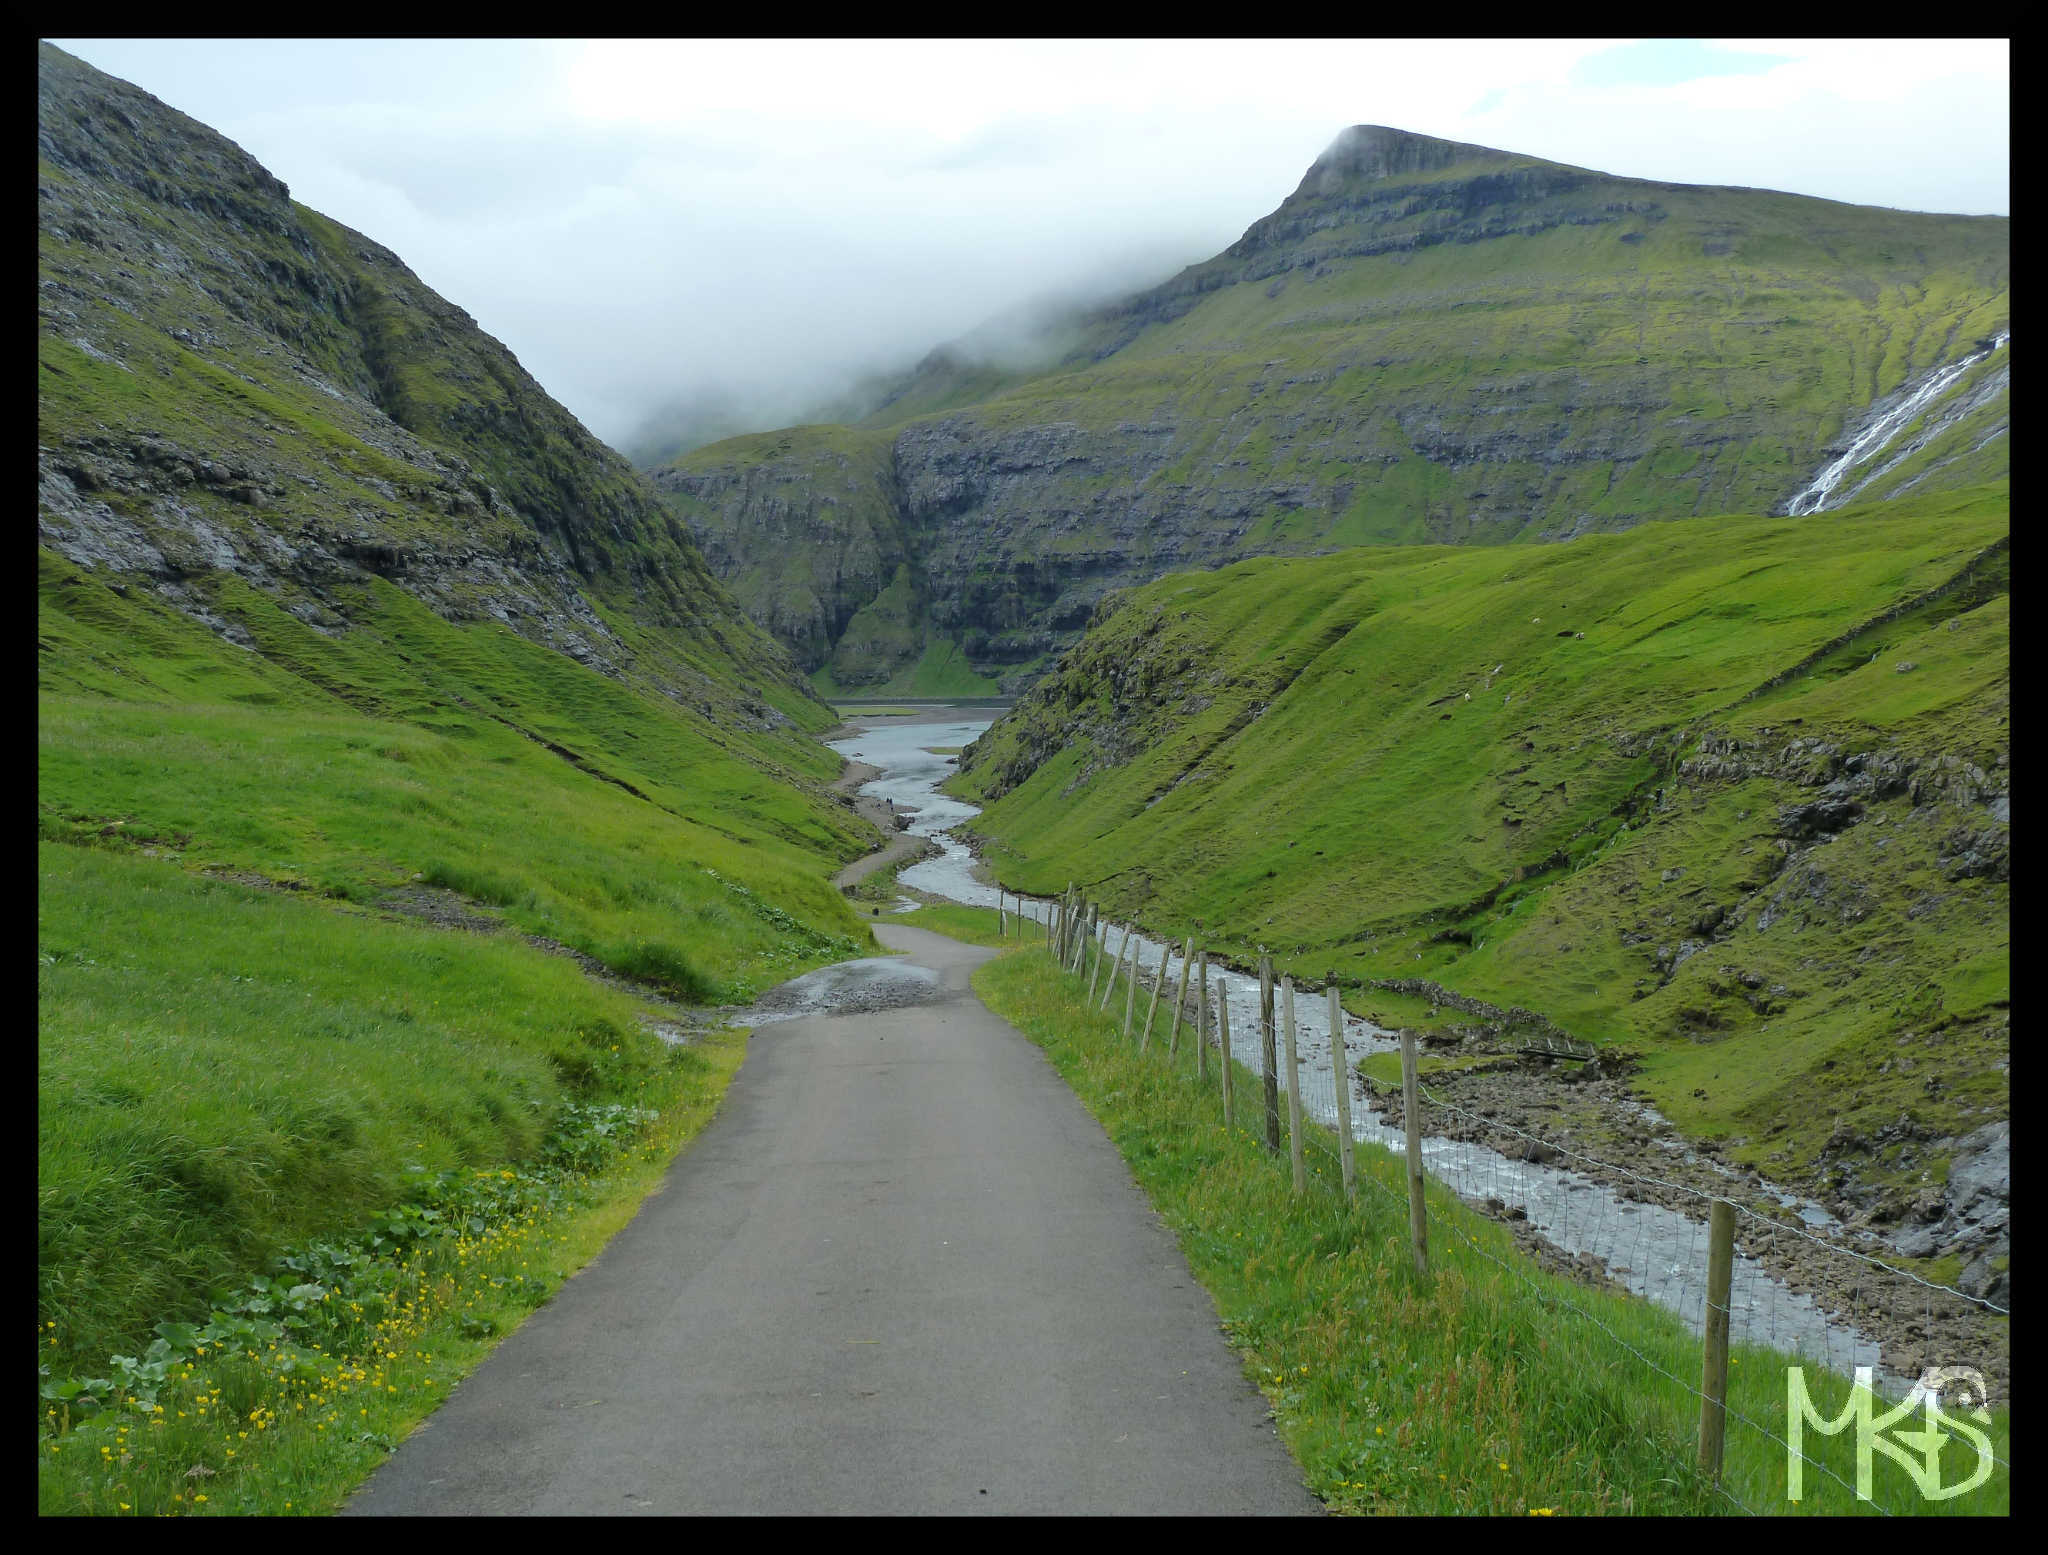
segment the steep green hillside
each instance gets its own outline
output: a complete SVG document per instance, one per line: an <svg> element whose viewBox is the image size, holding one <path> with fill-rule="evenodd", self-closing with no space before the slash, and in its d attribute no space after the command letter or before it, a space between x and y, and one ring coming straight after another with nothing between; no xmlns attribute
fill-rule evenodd
<svg viewBox="0 0 2048 1555"><path fill-rule="evenodd" d="M826 787L841 763L811 736L834 721L770 637L748 622L644 478L599 444L461 311L429 292L389 251L291 201L283 184L206 127L46 46L39 59L39 1308L54 1365L102 1369L113 1346L141 1352L154 1322L204 1315L207 1297L297 1238L347 1234L402 1197L410 1171L533 1161L565 1110L669 1093L700 1005L727 1001L872 944L828 877L880 838Z"/></svg>
<svg viewBox="0 0 2048 1555"><path fill-rule="evenodd" d="M1770 191L1652 184L1370 126L1343 135L1286 202L1223 254L1086 321L1065 360L1040 374L976 372L941 352L866 424L857 481L804 484L860 434L813 427L704 447L656 474L750 611L813 669L832 657L838 682L885 679L923 651L920 632L844 643L847 626L907 563L927 634L959 643L975 668L1020 685L1077 632L1105 591L1167 573L1263 554L1305 553L1364 543L1535 541L1624 528L1651 519L1780 508L1859 432L1866 412L2004 330L2009 316L2009 222L1857 207ZM1942 408L1964 413L1867 493L1937 490L2001 476L2009 469L2007 349L2001 347ZM843 566L851 532L864 560Z"/></svg>
<svg viewBox="0 0 2048 1555"><path fill-rule="evenodd" d="M286 187L230 143L152 98L44 45L39 56L39 531L43 543L81 566L137 574L175 601L190 578L233 572L324 631L344 625L328 585L376 576L392 579L451 621L503 621L524 636L776 741L786 721L829 724L782 657L719 588L687 534L640 476L581 427L462 311L431 293L390 251L290 200Z"/></svg>
<svg viewBox="0 0 2048 1555"><path fill-rule="evenodd" d="M963 757L959 792L984 801L985 857L1008 884L1045 893L1077 880L1112 913L1249 958L1263 944L1300 975L1427 980L1454 994L1539 1013L1581 1038L1641 1053L1643 1090L1667 1116L1735 1159L1896 1220L1962 1135L2006 1114L2009 976L2009 496L2002 485L1803 518L1732 518L1659 523L1542 548L1363 548L1320 559L1252 561L1115 595L1058 667ZM1379 988L1358 1006L1403 1022L1424 1022L1427 1001Z"/></svg>

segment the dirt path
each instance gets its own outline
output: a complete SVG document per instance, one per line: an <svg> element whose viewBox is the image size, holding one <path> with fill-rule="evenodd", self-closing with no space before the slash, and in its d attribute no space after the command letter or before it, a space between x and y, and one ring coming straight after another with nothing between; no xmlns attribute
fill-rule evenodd
<svg viewBox="0 0 2048 1555"><path fill-rule="evenodd" d="M1303 1514L1320 1510L1220 1331L1216 1309L1102 1131L1034 1045L975 998L966 979L990 952L895 924L876 932L923 970L917 1004L762 1025L718 1114L627 1230L491 1356L346 1508L350 1514Z"/></svg>
<svg viewBox="0 0 2048 1555"><path fill-rule="evenodd" d="M882 774L880 769L861 762L849 762L847 768L835 782L834 788L853 797L856 812L891 835L891 839L883 848L844 867L833 878L833 885L842 891L857 884L868 875L891 864L910 861L940 851L928 839L897 831L898 814L887 800L858 795L858 788Z"/></svg>

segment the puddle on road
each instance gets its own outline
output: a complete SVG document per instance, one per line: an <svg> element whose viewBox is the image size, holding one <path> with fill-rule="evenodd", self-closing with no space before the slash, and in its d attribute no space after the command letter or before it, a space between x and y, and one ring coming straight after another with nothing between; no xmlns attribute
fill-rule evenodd
<svg viewBox="0 0 2048 1555"><path fill-rule="evenodd" d="M733 1023L756 1026L806 1017L864 1014L941 1002L956 995L945 988L938 973L894 957L873 957L823 967L766 991L754 1005L733 1017Z"/></svg>

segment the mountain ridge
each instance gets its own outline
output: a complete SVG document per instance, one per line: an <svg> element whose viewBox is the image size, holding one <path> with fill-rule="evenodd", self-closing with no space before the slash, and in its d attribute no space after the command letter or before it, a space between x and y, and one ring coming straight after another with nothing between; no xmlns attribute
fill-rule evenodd
<svg viewBox="0 0 2048 1555"><path fill-rule="evenodd" d="M1766 509L1786 501L1847 443L1868 408L2003 328L2009 317L2009 221L1878 210L1754 189L1658 184L1374 126L1340 134L1288 198L1217 256L1074 321L1077 342L1057 364L1019 377L965 370L937 355L879 412L851 428L792 428L710 444L653 473L746 608L816 674L843 685L879 682L938 645L956 645L977 670L1018 689L1043 670L1107 592L1175 570L1366 543L1524 541L1625 527L1648 518ZM1945 443L1889 480L1935 489L1997 478L2009 469L2007 394L1997 387ZM883 634L846 632L880 609L901 566L917 607Z"/></svg>

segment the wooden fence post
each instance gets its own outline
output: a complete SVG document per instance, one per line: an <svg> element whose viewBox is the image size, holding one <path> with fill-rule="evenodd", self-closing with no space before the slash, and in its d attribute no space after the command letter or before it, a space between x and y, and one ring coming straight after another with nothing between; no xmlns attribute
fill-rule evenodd
<svg viewBox="0 0 2048 1555"><path fill-rule="evenodd" d="M1234 1064L1231 1047L1227 993L1220 981L1218 999L1220 1059L1222 1075L1221 1084L1224 1121L1227 1129L1233 1126Z"/></svg>
<svg viewBox="0 0 2048 1555"><path fill-rule="evenodd" d="M1339 1139L1340 1164L1343 1190L1347 1199L1355 1197L1355 1153L1350 1102L1351 1076L1340 993L1332 971L1327 982L1327 1003L1332 1046L1332 1060Z"/></svg>
<svg viewBox="0 0 2048 1555"><path fill-rule="evenodd" d="M1200 954L1199 984L1194 1040L1198 1083L1206 1079L1206 1041L1208 1025L1208 968L1207 953L1205 949Z"/></svg>
<svg viewBox="0 0 2048 1555"><path fill-rule="evenodd" d="M1276 1155L1280 1148L1273 972L1271 957L1261 948L1258 965L1260 984L1260 1030L1266 1149Z"/></svg>
<svg viewBox="0 0 2048 1555"><path fill-rule="evenodd" d="M1163 945L1159 970L1153 988L1139 1045L1140 1052L1147 1047L1162 988L1166 982L1170 945Z"/></svg>
<svg viewBox="0 0 2048 1555"><path fill-rule="evenodd" d="M1729 1356L1730 1300L1734 1243L1734 1207L1728 1201L1716 1200L1710 1208L1709 1254L1703 1349L1703 1372L1698 1461L1701 1472L1718 1481L1723 1467Z"/></svg>
<svg viewBox="0 0 2048 1555"><path fill-rule="evenodd" d="M1282 986L1289 1128L1289 1139L1293 1192L1298 1196L1305 1192L1306 1180L1294 990L1291 973L1283 975Z"/></svg>
<svg viewBox="0 0 2048 1555"><path fill-rule="evenodd" d="M1400 1035L1403 1081L1405 1149L1409 1191L1411 1240L1418 1271L1427 1273L1427 1228L1421 1143L1416 1046L1413 1028L1404 1028Z"/></svg>
<svg viewBox="0 0 2048 1555"><path fill-rule="evenodd" d="M1178 982L1169 1041L1169 1057L1177 1055L1177 1040L1183 1014L1193 961L1193 940L1191 935L1185 940L1182 951L1183 965Z"/></svg>
<svg viewBox="0 0 2048 1555"><path fill-rule="evenodd" d="M1095 943L1097 936L1093 931L1093 925L1091 921L1091 940L1092 968L1086 994L1086 1003L1093 1004L1107 945L1107 925L1103 926L1100 931L1100 944Z"/></svg>
<svg viewBox="0 0 2048 1555"><path fill-rule="evenodd" d="M1108 1011L1118 976L1122 974L1128 984L1131 973L1125 964L1129 961L1131 948L1134 941L1134 926L1126 924L1124 930L1124 935L1116 957L1112 963L1109 980L1105 987L1100 1007L1100 1011Z"/></svg>
<svg viewBox="0 0 2048 1555"><path fill-rule="evenodd" d="M1126 1005L1123 1024L1123 1038L1127 1041L1131 1038L1135 1008L1135 998L1138 982L1138 970L1134 935L1131 935L1129 947L1129 964L1126 976Z"/></svg>

